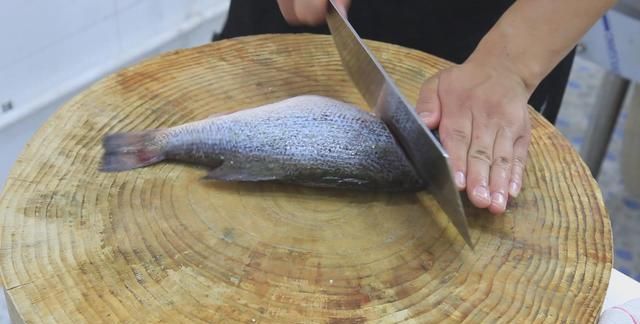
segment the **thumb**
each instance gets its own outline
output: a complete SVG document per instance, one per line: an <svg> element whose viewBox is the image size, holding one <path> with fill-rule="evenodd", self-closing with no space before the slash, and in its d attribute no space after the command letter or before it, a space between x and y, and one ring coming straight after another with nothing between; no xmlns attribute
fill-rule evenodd
<svg viewBox="0 0 640 324"><path fill-rule="evenodd" d="M438 127L441 115L441 105L438 93L438 88L439 74L436 74L424 82L420 90L419 96L416 107L416 110L420 118L424 121L428 128L433 129Z"/></svg>

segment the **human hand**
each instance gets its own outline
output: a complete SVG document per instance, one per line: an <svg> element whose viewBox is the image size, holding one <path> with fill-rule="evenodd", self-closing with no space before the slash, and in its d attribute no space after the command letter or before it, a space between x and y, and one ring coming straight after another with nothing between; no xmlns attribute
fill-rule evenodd
<svg viewBox="0 0 640 324"><path fill-rule="evenodd" d="M324 22L327 10L328 0L278 0L278 4L281 12L287 22L293 25L318 25ZM337 9L345 16L352 0L336 0Z"/></svg>
<svg viewBox="0 0 640 324"><path fill-rule="evenodd" d="M521 188L528 148L530 141L530 120L527 103L530 93L522 78L507 68L482 62L468 61L464 63L444 70L426 81L421 89L416 109L420 116L429 128L438 128L443 146L448 153L456 184L460 191L465 189L471 202L479 208L488 208L490 212L497 214L505 211L508 198L517 196Z"/></svg>

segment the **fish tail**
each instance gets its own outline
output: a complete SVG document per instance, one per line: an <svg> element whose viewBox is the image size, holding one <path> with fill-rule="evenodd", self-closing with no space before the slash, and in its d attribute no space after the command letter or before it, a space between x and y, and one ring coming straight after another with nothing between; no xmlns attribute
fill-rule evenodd
<svg viewBox="0 0 640 324"><path fill-rule="evenodd" d="M104 172L112 172L125 171L150 165L161 161L165 159L167 143L166 130L150 130L148 131L129 133L118 133L105 136L103 140L104 153L100 170Z"/></svg>

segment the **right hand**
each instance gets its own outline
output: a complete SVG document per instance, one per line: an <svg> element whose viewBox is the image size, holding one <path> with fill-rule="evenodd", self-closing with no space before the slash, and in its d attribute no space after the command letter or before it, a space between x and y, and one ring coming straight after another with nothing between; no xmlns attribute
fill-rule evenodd
<svg viewBox="0 0 640 324"><path fill-rule="evenodd" d="M497 61L492 57L486 57L479 53L475 53L463 63L443 70L425 82L421 89L416 109L428 127L432 129L437 128L444 148L449 154L455 181L459 190L466 190L471 203L479 208L488 208L491 213L498 214L505 212L509 196L516 197L521 189L530 140L531 127L527 101L536 86L528 88L522 77L502 61Z"/></svg>
<svg viewBox="0 0 640 324"><path fill-rule="evenodd" d="M322 24L325 20L328 2L327 0L278 0L278 4L281 12L287 22L292 25L311 25L313 26ZM351 2L351 0L335 0L338 9L345 17Z"/></svg>

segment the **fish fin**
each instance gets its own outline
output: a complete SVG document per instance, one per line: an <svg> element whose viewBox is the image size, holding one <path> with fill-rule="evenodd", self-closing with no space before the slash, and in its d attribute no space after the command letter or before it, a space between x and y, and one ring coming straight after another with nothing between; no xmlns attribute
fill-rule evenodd
<svg viewBox="0 0 640 324"><path fill-rule="evenodd" d="M249 182L258 181L271 181L280 179L281 175L273 173L266 173L262 170L254 170L250 168L244 168L228 165L230 164L224 164L217 168L209 170L207 174L203 179L208 180L235 181L245 181Z"/></svg>
<svg viewBox="0 0 640 324"><path fill-rule="evenodd" d="M104 153L102 159L102 164L99 171L108 172L113 172L124 171L150 165L161 161L165 158L166 144L166 136L163 136L164 130L151 130L142 132L128 133L118 133L105 136L103 142Z"/></svg>

